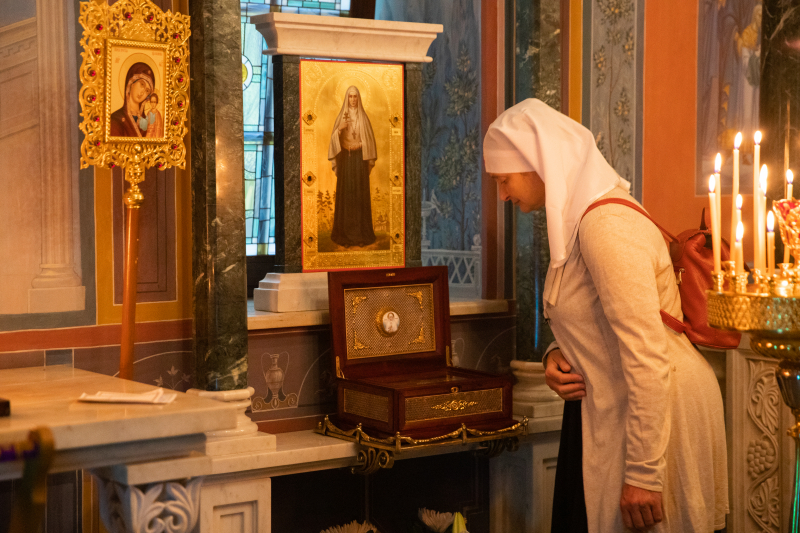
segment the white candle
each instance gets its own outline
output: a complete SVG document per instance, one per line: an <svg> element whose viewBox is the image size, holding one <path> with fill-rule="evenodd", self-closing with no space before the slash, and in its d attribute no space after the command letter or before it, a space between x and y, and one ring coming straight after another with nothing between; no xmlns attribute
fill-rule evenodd
<svg viewBox="0 0 800 533"><path fill-rule="evenodd" d="M743 253L742 245L744 229L742 222L739 222L737 226L736 238L735 249L735 254L737 265L740 265L741 269L741 272L737 270L735 274L739 274L745 270L744 268Z"/></svg>
<svg viewBox="0 0 800 533"><path fill-rule="evenodd" d="M719 195L715 193L715 188L716 184L715 175L711 175L709 179L709 199L712 229L712 240L714 267L714 273L719 273L721 265L720 244L720 234L718 222L717 203L717 198Z"/></svg>
<svg viewBox="0 0 800 533"><path fill-rule="evenodd" d="M766 258L766 245L765 241L766 223L766 203L767 181L767 175L768 173L766 165L762 165L759 180L760 187L759 188L760 195L759 202L759 223L758 230L760 234L760 249L759 249L762 271L766 269L767 265L765 258Z"/></svg>
<svg viewBox="0 0 800 533"><path fill-rule="evenodd" d="M786 174L787 186L786 195L786 199L791 200L793 197L793 172L789 169L787 169ZM790 263L790 251L788 246L784 242L784 250L783 263Z"/></svg>
<svg viewBox="0 0 800 533"><path fill-rule="evenodd" d="M762 136L760 131L756 131L754 137L754 144L753 187L753 198L754 202L753 207L754 239L754 267L757 269L763 269L760 263L761 237L759 216L760 196L759 179L760 157L760 144Z"/></svg>
<svg viewBox="0 0 800 533"><path fill-rule="evenodd" d="M735 244L736 240L736 232L739 226L742 225L742 213L743 199L741 194L736 195L736 207L735 211L736 217L735 223L733 224L734 232L734 238L731 244ZM743 263L740 263L740 258L736 255L734 250L732 248L731 253L732 256L730 260L734 261L734 270L738 272L738 269L744 267Z"/></svg>
<svg viewBox="0 0 800 533"><path fill-rule="evenodd" d="M775 267L775 254L774 231L774 216L772 211L769 211L766 218L767 230L767 271L769 276L774 275Z"/></svg>
<svg viewBox="0 0 800 533"><path fill-rule="evenodd" d="M742 140L742 135L740 131L735 137L733 155L733 169L732 192L732 199L735 203L739 194L739 171L740 157L739 150ZM732 209L731 218L731 237L729 242L731 246L735 243L735 238L737 218L736 209Z"/></svg>
<svg viewBox="0 0 800 533"><path fill-rule="evenodd" d="M722 232L721 219L722 213L721 209L722 185L720 174L722 161L721 154L717 153L715 160L715 168L716 196L717 229L721 240L721 230Z"/></svg>

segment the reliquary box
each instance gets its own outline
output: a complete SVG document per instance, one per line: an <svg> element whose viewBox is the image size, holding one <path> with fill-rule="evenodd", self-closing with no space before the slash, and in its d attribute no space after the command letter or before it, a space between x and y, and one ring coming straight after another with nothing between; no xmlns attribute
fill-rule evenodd
<svg viewBox="0 0 800 533"><path fill-rule="evenodd" d="M451 366L451 349L447 266L328 273L334 363L337 380L337 425L354 428L358 424L378 436L404 435L420 439L440 435L465 425L471 429L492 431L512 426L511 377Z"/></svg>

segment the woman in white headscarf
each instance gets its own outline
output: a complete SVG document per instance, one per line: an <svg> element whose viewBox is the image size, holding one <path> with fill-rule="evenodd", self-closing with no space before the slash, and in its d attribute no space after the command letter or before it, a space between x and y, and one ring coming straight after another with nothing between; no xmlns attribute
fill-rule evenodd
<svg viewBox="0 0 800 533"><path fill-rule="evenodd" d="M332 241L343 246L363 246L374 243L376 239L372 222L370 184L370 174L377 158L376 144L371 124L363 106L359 90L354 86L350 86L346 92L342 107L334 125L329 146L328 158L337 177L334 219L331 236Z"/></svg>
<svg viewBox="0 0 800 533"><path fill-rule="evenodd" d="M655 225L629 206L608 203L585 213L596 200L619 198L636 203L628 193L629 183L618 176L597 150L591 131L533 98L508 109L489 127L484 144L485 169L497 180L500 197L519 206L523 212L545 207L551 260L544 288L544 311L557 340L549 347L545 362L547 383L566 400L556 479L552 532L614 533L628 529L680 533L722 530L728 510L726 450L722 399L713 370L687 338L662 324L660 310L682 319L680 298L667 246Z"/></svg>

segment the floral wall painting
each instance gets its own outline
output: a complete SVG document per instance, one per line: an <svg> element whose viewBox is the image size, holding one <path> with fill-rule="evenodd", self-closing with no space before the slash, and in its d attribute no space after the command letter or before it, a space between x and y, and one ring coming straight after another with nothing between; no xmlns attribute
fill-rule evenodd
<svg viewBox="0 0 800 533"><path fill-rule="evenodd" d="M707 190L708 175L714 172L714 158L717 152L723 153L722 186L723 193L731 194L732 159L730 155L736 133L741 131L743 135L741 158L740 186L745 190L752 186L752 171L753 135L758 128L759 112L759 85L761 66L762 0L701 0L699 4L698 46L697 129L696 194L704 194Z"/></svg>
<svg viewBox="0 0 800 533"><path fill-rule="evenodd" d="M644 6L643 0L593 0L591 8L592 19L590 97L591 101L590 122L598 148L618 174L632 183L631 194L641 199L641 98L642 66L640 52L637 46L642 34Z"/></svg>
<svg viewBox="0 0 800 533"><path fill-rule="evenodd" d="M428 52L433 61L423 65L422 123L420 132L422 149L422 215L423 219L422 260L424 266L448 265L451 299L473 299L481 296L481 198L481 148L480 127L481 105L481 83L480 0L376 0L376 19L444 24L444 33L433 42Z"/></svg>
<svg viewBox="0 0 800 533"><path fill-rule="evenodd" d="M303 193L303 267L305 271L402 266L404 262L404 140L403 65L389 64L312 60L302 60L300 68L302 125L301 130Z"/></svg>

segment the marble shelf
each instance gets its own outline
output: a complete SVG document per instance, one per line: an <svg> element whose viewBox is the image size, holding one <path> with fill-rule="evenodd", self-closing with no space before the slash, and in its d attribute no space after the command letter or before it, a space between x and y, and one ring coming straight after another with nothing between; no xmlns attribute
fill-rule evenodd
<svg viewBox="0 0 800 533"><path fill-rule="evenodd" d="M76 399L83 393L93 394L102 391L141 393L152 390L153 386L63 366L52 366L0 370L0 394L11 401L11 416L0 418L0 444L8 444L25 440L30 430L39 426L48 426L53 434L56 452L52 472L89 468L133 461L153 460L187 455L193 451L202 451L205 444L205 432L235 428L237 423L236 406L180 392L175 402L165 405L85 403ZM0 463L0 480L21 476L22 462Z"/></svg>
<svg viewBox="0 0 800 533"><path fill-rule="evenodd" d="M318 434L310 430L276 434L276 446L275 450L207 457L195 455L169 461L135 463L117 466L99 471L107 478L123 484L146 484L173 478L197 476L222 476L235 474L251 477L272 477L345 467L355 466L359 446L354 443ZM394 456L395 461L475 450L481 446L476 443L466 445L457 442L442 446L407 450ZM561 431L561 415L528 420L528 435L518 437L521 444L533 442L539 434Z"/></svg>
<svg viewBox="0 0 800 533"><path fill-rule="evenodd" d="M276 329L281 328L313 326L330 324L329 310L286 312L282 313L257 311L254 307L253 299L248 299L248 330ZM450 300L450 317L456 316L499 313L508 313L510 303L506 300Z"/></svg>

